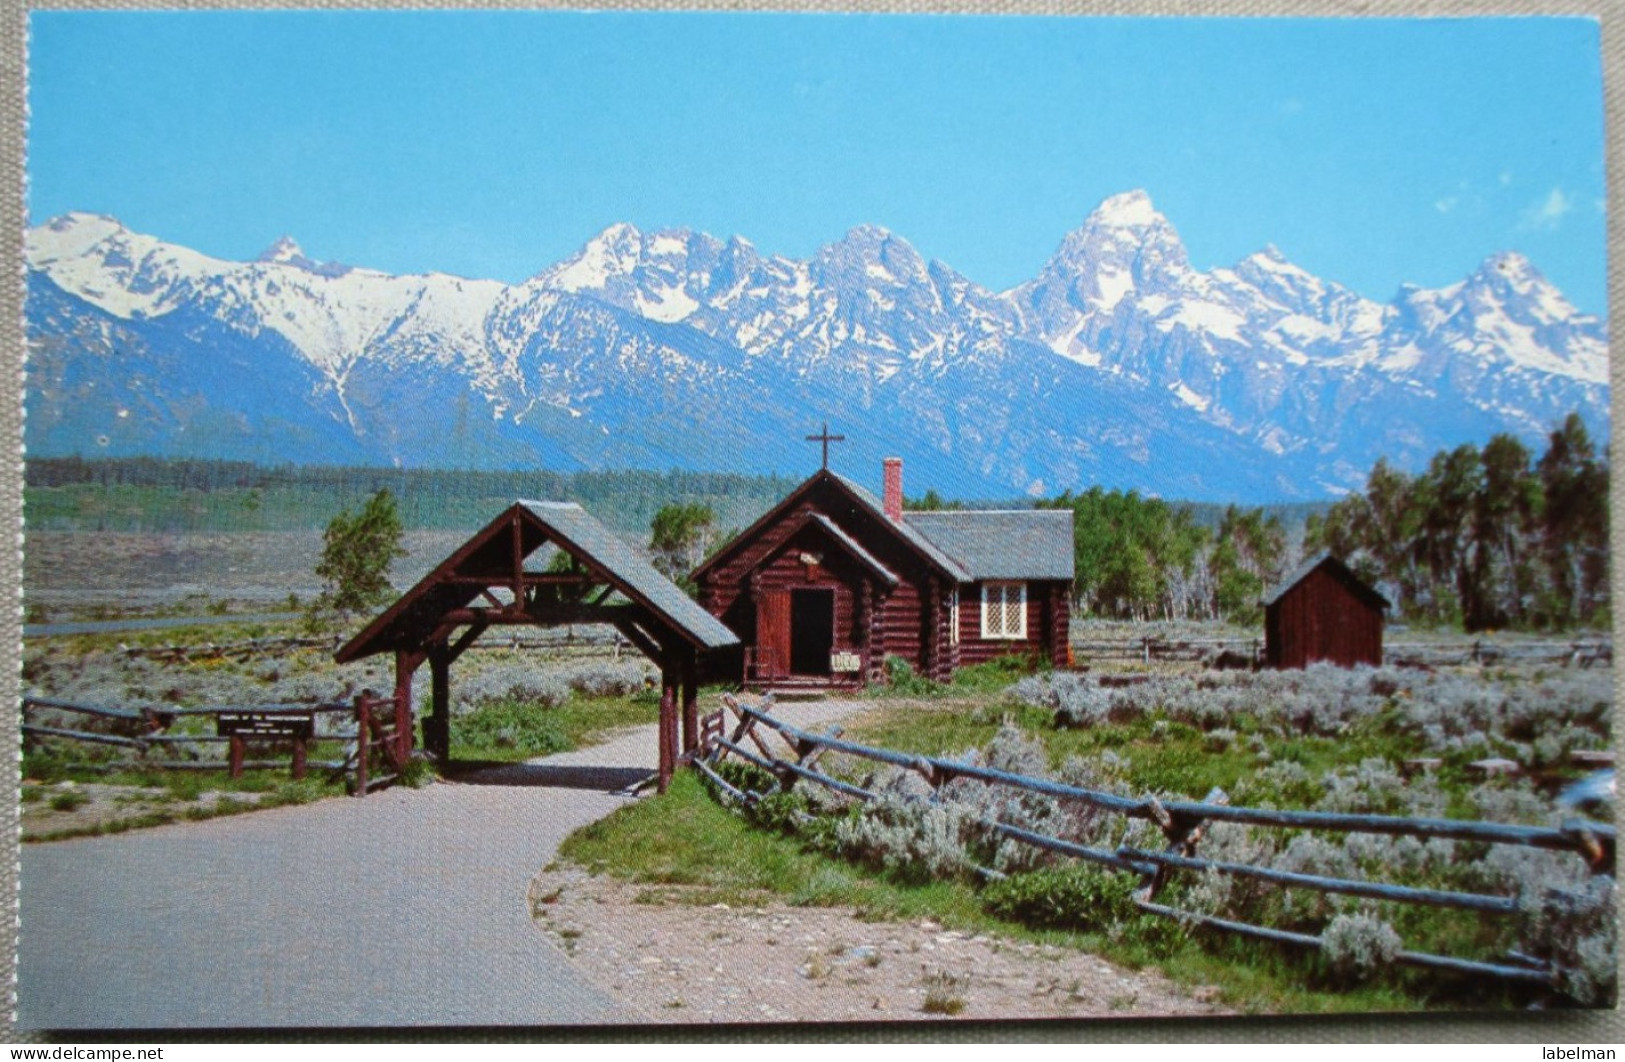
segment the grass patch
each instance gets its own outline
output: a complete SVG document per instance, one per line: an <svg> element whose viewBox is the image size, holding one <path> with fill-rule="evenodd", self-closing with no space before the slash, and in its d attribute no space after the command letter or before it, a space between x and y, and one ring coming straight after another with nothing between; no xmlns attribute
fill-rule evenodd
<svg viewBox="0 0 1625 1062"><path fill-rule="evenodd" d="M63 812L71 812L88 803L90 798L84 793L76 790L67 790L55 794L51 797L49 804L52 810Z"/></svg>
<svg viewBox="0 0 1625 1062"><path fill-rule="evenodd" d="M926 1013L952 1016L962 1013L967 1004L963 993L969 982L968 976L956 975L943 969L928 972L922 979L926 992L921 1009Z"/></svg>
<svg viewBox="0 0 1625 1062"><path fill-rule="evenodd" d="M712 800L696 775L684 771L675 777L669 791L658 799L639 801L573 834L560 846L561 859L638 884L691 886L688 898L695 903L745 905L773 897L802 906L849 906L876 920L932 917L947 924L969 927L990 925L971 887L951 881L910 887L886 881L848 864L803 850L798 841L755 829Z"/></svg>
<svg viewBox="0 0 1625 1062"><path fill-rule="evenodd" d="M998 693L1023 677L1049 671L1049 662L1036 654L1003 656L978 664L966 666L956 670L950 682L940 683L920 675L902 657L890 656L885 661L887 684L875 690L874 695L883 699L932 699L987 695Z"/></svg>

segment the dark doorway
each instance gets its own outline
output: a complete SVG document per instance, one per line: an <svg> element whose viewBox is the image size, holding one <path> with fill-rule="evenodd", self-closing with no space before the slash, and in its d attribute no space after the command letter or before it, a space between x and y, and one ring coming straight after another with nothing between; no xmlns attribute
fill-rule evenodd
<svg viewBox="0 0 1625 1062"><path fill-rule="evenodd" d="M830 656L834 641L834 591L830 589L796 589L791 592L791 673L801 675L831 675Z"/></svg>

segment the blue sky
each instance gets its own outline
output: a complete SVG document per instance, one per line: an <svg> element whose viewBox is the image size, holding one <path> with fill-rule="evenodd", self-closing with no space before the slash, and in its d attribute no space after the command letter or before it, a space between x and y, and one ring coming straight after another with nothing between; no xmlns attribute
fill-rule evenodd
<svg viewBox="0 0 1625 1062"><path fill-rule="evenodd" d="M613 221L743 235L766 252L805 257L859 223L881 224L985 286L1001 290L1029 278L1105 196L1143 187L1180 232L1198 268L1228 265L1271 242L1302 266L1374 298L1389 299L1403 282L1445 286L1499 250L1523 251L1584 310L1606 312L1602 90L1597 24L1583 19L1365 20L1232 20L475 12L235 12L34 12L30 17L29 205L33 223L73 209L112 214L133 228L225 258L249 258L287 232L313 257L399 272L439 271L517 281L566 256Z"/></svg>

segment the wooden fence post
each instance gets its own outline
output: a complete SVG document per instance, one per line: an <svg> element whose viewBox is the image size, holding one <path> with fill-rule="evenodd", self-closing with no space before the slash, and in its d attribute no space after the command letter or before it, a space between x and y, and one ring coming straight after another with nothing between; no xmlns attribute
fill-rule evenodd
<svg viewBox="0 0 1625 1062"><path fill-rule="evenodd" d="M696 670L693 664L686 664L683 670L681 690L682 704L682 750L685 755L694 754L699 745L699 724Z"/></svg>
<svg viewBox="0 0 1625 1062"><path fill-rule="evenodd" d="M658 792L663 794L667 791L675 770L677 743L677 711L675 683L669 672L662 675L662 694L660 702Z"/></svg>
<svg viewBox="0 0 1625 1062"><path fill-rule="evenodd" d="M369 694L364 692L355 698L355 709L357 724L357 751L355 796L359 798L367 794L367 767L370 748L370 715Z"/></svg>

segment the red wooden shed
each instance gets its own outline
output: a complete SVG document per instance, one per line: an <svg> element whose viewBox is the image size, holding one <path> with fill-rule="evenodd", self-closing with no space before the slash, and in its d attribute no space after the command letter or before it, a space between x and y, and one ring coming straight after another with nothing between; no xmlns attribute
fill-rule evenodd
<svg viewBox="0 0 1625 1062"><path fill-rule="evenodd" d="M1357 577L1339 558L1323 552L1302 565L1265 598L1265 665L1277 669L1302 668L1315 661L1324 661L1345 667L1360 665L1381 666L1383 654L1382 645L1383 617L1389 601Z"/></svg>

